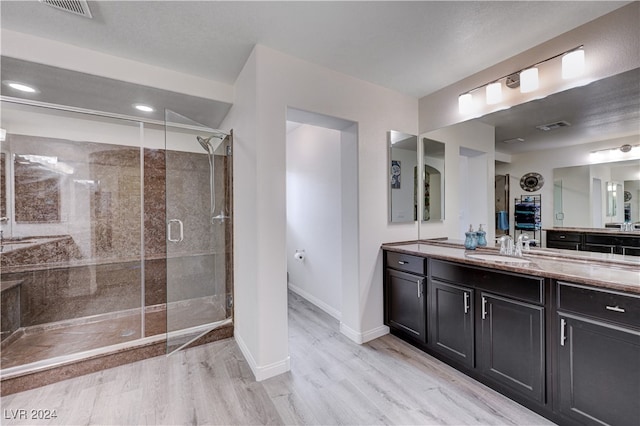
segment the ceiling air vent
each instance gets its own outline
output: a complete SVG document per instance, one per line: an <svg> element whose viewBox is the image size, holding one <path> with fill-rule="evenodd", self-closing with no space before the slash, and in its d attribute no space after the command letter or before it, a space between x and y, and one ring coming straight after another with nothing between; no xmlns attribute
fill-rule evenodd
<svg viewBox="0 0 640 426"><path fill-rule="evenodd" d="M538 129L544 131L548 131L557 129L563 127L567 127L571 125L569 122L565 121L557 121L559 122L550 123L537 126L535 127Z"/></svg>
<svg viewBox="0 0 640 426"><path fill-rule="evenodd" d="M90 11L86 0L38 0L44 4L58 9L89 18L93 18Z"/></svg>

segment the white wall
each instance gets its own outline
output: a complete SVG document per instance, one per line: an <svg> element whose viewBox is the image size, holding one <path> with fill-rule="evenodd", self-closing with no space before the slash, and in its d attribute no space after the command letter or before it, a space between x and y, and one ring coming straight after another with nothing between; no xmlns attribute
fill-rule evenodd
<svg viewBox="0 0 640 426"><path fill-rule="evenodd" d="M290 288L336 318L340 320L342 307L342 202L341 131L304 124L287 133L286 150L287 248L288 281ZM304 261L296 260L293 255L299 250L304 251Z"/></svg>
<svg viewBox="0 0 640 426"><path fill-rule="evenodd" d="M357 201L358 221L349 225L357 229L358 239L348 254L343 251L343 264L352 268L343 272L341 331L357 342L367 341L389 331L383 324L382 295L382 259L380 246L383 242L416 239L417 224L388 224L387 202L388 167L387 132L392 129L412 134L417 131L417 99L320 67L262 46L257 45L236 83L236 100L221 128L233 128L236 142L234 193L236 260L236 335L256 377L262 379L288 370L286 270L287 265L285 194L285 124L287 107L338 117L357 123L358 193L348 196ZM353 137L352 131L343 134L343 138Z"/></svg>

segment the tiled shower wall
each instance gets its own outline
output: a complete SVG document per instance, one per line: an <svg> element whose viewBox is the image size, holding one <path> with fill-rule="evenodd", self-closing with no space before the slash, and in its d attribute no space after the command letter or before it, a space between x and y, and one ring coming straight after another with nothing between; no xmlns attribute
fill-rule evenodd
<svg viewBox="0 0 640 426"><path fill-rule="evenodd" d="M209 201L209 166L206 154L143 149L143 171L140 165L140 149L133 147L7 134L5 148L12 154L34 155L56 159L57 168L53 173L36 158L32 165L50 174L47 188L59 195L58 218L51 214L40 216L41 223L17 223L16 230L22 225L28 235L64 235L74 249L51 258L49 246L32 246L2 254L2 282L19 282L19 308L15 303L16 296L10 292L2 292L2 312L19 310L19 326L24 327L141 307L144 296L144 306L160 305L167 301L167 279L181 284L170 287L169 302L214 293L224 295L227 290L225 251L230 243L230 222L211 224ZM166 218L181 218L185 225L185 241L166 255ZM228 159L220 156L216 161L216 194L221 203L224 199L226 179L223 175ZM142 235L144 239L144 289L141 288L142 271L140 260ZM36 203L25 203L31 207L31 217L38 217ZM144 215L144 233L141 235L141 211ZM16 181L16 198L21 198L20 187ZM164 208L169 197L170 209ZM51 188L51 182L56 182L57 188ZM143 177L141 198L141 172Z"/></svg>

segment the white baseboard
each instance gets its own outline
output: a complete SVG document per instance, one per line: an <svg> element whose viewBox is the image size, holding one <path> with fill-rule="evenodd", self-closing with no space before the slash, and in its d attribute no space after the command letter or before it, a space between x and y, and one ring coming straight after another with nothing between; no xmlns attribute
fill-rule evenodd
<svg viewBox="0 0 640 426"><path fill-rule="evenodd" d="M297 286L289 282L287 287L292 291L308 301L339 321L341 320L341 312L334 308Z"/></svg>
<svg viewBox="0 0 640 426"><path fill-rule="evenodd" d="M361 344L365 343L387 334L390 332L389 327L383 325L374 329L366 331L362 333L356 331L341 322L340 325L340 330L342 334L343 334L356 343Z"/></svg>
<svg viewBox="0 0 640 426"><path fill-rule="evenodd" d="M254 358L241 337L235 331L234 337L254 376L257 381L262 381L286 372L290 370L290 357L288 356L283 360L264 366L258 366Z"/></svg>

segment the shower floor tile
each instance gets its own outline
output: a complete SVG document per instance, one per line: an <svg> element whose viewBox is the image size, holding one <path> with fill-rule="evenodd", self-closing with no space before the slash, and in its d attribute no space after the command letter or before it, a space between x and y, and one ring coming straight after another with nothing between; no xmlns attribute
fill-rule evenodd
<svg viewBox="0 0 640 426"><path fill-rule="evenodd" d="M167 327L167 317L165 309L145 313L145 328L143 337L141 328L142 316L140 312L88 322L79 319L79 323L73 323L63 326L38 326L27 329L14 340L2 347L0 368L4 369L62 356L122 343L131 342L141 338L165 334ZM179 330L196 325L219 321L225 318L225 307L211 298L193 299L170 308L170 329Z"/></svg>

